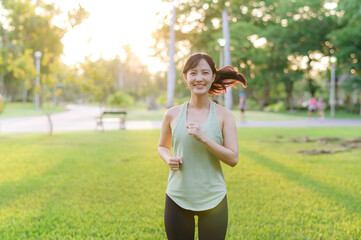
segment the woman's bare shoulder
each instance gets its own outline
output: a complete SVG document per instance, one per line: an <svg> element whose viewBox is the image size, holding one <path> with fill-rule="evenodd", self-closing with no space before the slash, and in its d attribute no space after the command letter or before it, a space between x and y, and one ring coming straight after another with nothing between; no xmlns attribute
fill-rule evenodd
<svg viewBox="0 0 361 240"><path fill-rule="evenodd" d="M172 119L177 118L180 113L182 109L183 105L176 105L178 106L174 106L166 110L166 111L164 115L166 117L170 119Z"/></svg>
<svg viewBox="0 0 361 240"><path fill-rule="evenodd" d="M218 104L215 104L215 109L217 116L223 118L223 119L226 118L234 118L233 113L228 109Z"/></svg>

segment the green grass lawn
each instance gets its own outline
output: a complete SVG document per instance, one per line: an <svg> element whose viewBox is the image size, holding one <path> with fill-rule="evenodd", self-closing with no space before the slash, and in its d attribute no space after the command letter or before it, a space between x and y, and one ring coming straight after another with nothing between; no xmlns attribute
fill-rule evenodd
<svg viewBox="0 0 361 240"><path fill-rule="evenodd" d="M14 103L7 103L5 106L4 111L0 114L0 118L6 118L21 117L38 116L45 115L45 113L41 110L36 110L33 103L25 103L25 104L18 102ZM52 111L53 112L60 112L64 111L64 108L60 106L56 106Z"/></svg>
<svg viewBox="0 0 361 240"><path fill-rule="evenodd" d="M247 120L252 121L284 121L301 120L305 120L307 117L307 110L292 113L288 111L280 112L275 112L257 111L251 110L246 112L246 116ZM150 110L138 108L129 108L127 116L127 120L145 120L160 121L164 115L165 109L154 110ZM342 118L353 119L361 119L360 115L348 113L340 110L335 113L335 118L338 119ZM240 110L232 110L234 116L237 121L241 120ZM328 110L325 113L325 118L330 118L330 114ZM314 115L317 117L317 114Z"/></svg>
<svg viewBox="0 0 361 240"><path fill-rule="evenodd" d="M307 116L307 111L300 111L292 113L286 111L277 113L273 112L257 111L246 111L246 117L248 121L284 121L301 120L305 120ZM5 106L5 110L0 115L0 119L15 117L19 117L34 116L44 115L44 112L35 110L34 105L30 103L24 105L21 103L9 103ZM147 108L135 107L128 107L128 113L126 119L131 121L134 120L140 120L161 121L163 116L166 109L150 110L145 109ZM339 111L335 113L335 118L361 119L359 115L355 114L347 113L343 111ZM232 110L234 116L237 121L241 120L240 112L237 110ZM54 113L66 110L62 107L61 107L54 108ZM331 115L327 111L325 115L327 119Z"/></svg>
<svg viewBox="0 0 361 240"><path fill-rule="evenodd" d="M52 137L41 134L0 134L0 239L166 239L163 223L163 216L165 193L168 176L168 168L158 156L157 145L159 130L148 131L124 131L57 133ZM328 147L315 142L309 143L293 143L286 141L290 138L303 137L360 137L361 127L350 127L328 128L286 128L238 129L240 150L239 163L235 168L223 166L228 190L229 220L227 239L361 239L361 149L330 155L305 156L298 153L299 150Z"/></svg>
<svg viewBox="0 0 361 240"><path fill-rule="evenodd" d="M246 116L247 120L256 121L265 121L288 120L302 120L306 119L307 112L304 116L300 115L294 115L286 113L275 113L271 112L253 111L247 111ZM135 108L136 109L128 109L127 120L145 120L158 121L162 120L163 115L166 110L164 109L155 110L151 110ZM232 110L234 116L237 121L241 121L241 116L239 110Z"/></svg>

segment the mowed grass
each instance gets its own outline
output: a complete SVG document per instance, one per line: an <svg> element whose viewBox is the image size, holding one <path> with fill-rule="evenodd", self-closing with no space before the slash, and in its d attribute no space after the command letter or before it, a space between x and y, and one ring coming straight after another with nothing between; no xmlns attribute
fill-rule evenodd
<svg viewBox="0 0 361 240"><path fill-rule="evenodd" d="M29 102L24 104L20 102L16 102L12 103L7 103L4 108L3 112L0 113L0 119L7 118L21 117L40 116L45 115L45 112L40 109L41 110L36 110L34 104ZM59 106L54 107L50 110L54 113L65 111L64 107Z"/></svg>
<svg viewBox="0 0 361 240"><path fill-rule="evenodd" d="M249 121L285 121L302 120L306 120L307 116L307 110L300 111L292 113L288 111L279 112L275 112L259 111L250 110L246 112L246 119ZM127 120L140 120L161 121L166 109L162 108L157 110L148 110L144 108L137 108L129 108L127 115ZM357 114L348 113L341 110L336 112L334 118L339 119L361 119L361 116ZM233 109L232 112L236 120L239 121L241 120L241 115L239 109ZM325 119L330 118L330 114L328 110L325 113ZM313 117L318 118L317 112Z"/></svg>
<svg viewBox="0 0 361 240"><path fill-rule="evenodd" d="M280 112L276 112L258 111L250 110L246 112L246 119L249 121L283 121L302 120L306 120L307 116L307 111L305 110L291 113L287 111ZM0 113L0 120L2 119L18 117L24 117L37 116L46 115L43 111L35 109L32 103L21 104L23 103L7 103L2 113ZM161 121L163 117L166 110L165 108L161 108L156 110L147 110L146 108L138 107L128 107L127 110L127 114L126 119L129 121L149 120L150 121ZM335 118L340 119L340 118L355 119L361 119L361 115L348 113L341 110L335 113ZM234 108L232 112L236 120L239 121L241 120L241 115L238 109ZM66 111L66 107L56 106L52 111L54 114L59 112ZM330 114L329 111L325 111L325 118L330 118ZM315 116L317 119L317 112Z"/></svg>
<svg viewBox="0 0 361 240"><path fill-rule="evenodd" d="M163 222L164 201L168 175L168 167L157 155L157 145L159 130L148 131L120 131L98 132L56 133L52 138L42 134L22 134L0 135L0 239L166 239ZM235 168L223 166L228 192L229 221L227 239L361 239L361 149L331 155L304 156L296 152L302 150L323 147L317 143L293 143L286 141L290 138L303 137L360 137L361 127L342 127L338 128L272 128L238 129L240 150L239 163ZM276 139L281 139L282 143L272 142Z"/></svg>

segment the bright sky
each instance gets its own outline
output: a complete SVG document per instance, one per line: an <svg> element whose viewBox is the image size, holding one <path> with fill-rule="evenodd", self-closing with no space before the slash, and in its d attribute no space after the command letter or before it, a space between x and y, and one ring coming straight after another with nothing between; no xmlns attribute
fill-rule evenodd
<svg viewBox="0 0 361 240"><path fill-rule="evenodd" d="M70 9L76 8L80 2L83 7L90 13L90 17L81 24L70 31L65 35L62 41L64 44L64 52L63 61L67 64L73 64L83 60L85 56L91 55L94 60L102 56L106 59L112 58L117 55L124 56L122 48L125 44L130 44L133 50L143 63L148 65L149 70L153 72L166 69L165 64L162 64L159 59L149 57L152 53L151 47L154 41L151 37L151 33L156 29L158 23L157 21L156 12L168 6L160 0L59 0L48 0L57 3L65 13ZM65 18L64 16L54 20L55 22Z"/></svg>

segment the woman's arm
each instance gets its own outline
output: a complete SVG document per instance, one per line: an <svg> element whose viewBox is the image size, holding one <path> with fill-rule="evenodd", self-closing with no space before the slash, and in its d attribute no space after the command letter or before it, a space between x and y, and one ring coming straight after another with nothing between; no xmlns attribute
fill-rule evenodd
<svg viewBox="0 0 361 240"><path fill-rule="evenodd" d="M194 123L190 123L188 127L188 133L194 136L197 140L201 142L219 159L223 162L230 166L234 167L238 162L238 146L237 129L235 120L232 113L228 110L223 110L221 114L224 114L223 131L222 130L223 138L223 146L217 143L213 140L205 135L201 130L199 125Z"/></svg>
<svg viewBox="0 0 361 240"><path fill-rule="evenodd" d="M169 114L169 110L167 110L164 116L162 121L161 132L159 141L158 146L158 152L160 156L170 167L173 171L179 170L179 164L182 163L182 159L179 157L172 157L171 154L170 147L171 149L172 134L170 125L171 123L172 118L170 112Z"/></svg>

